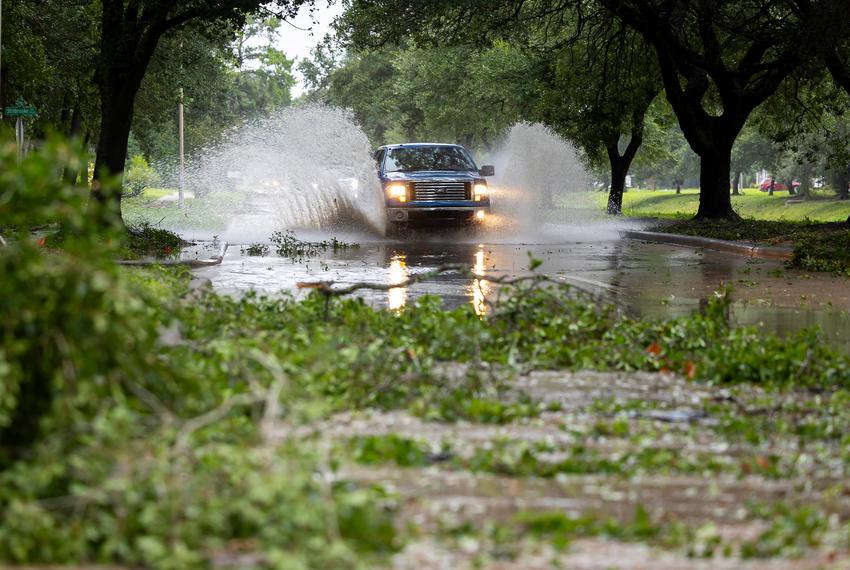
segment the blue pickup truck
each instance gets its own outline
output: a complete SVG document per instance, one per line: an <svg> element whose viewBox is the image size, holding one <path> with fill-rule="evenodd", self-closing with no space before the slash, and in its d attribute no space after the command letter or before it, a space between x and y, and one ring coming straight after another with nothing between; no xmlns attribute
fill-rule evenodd
<svg viewBox="0 0 850 570"><path fill-rule="evenodd" d="M494 166L477 167L469 152L461 146L452 144L417 143L381 146L374 155L386 202L388 221L391 227L403 226L410 222L422 220L451 220L475 222L481 222L490 212L490 199L487 182L483 177L495 175Z"/></svg>

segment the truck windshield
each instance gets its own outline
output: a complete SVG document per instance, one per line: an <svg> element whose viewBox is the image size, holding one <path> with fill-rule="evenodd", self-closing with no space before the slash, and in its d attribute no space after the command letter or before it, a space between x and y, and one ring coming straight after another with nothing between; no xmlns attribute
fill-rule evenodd
<svg viewBox="0 0 850 570"><path fill-rule="evenodd" d="M424 146L420 147L402 147L389 149L385 163L385 172L436 171L467 171L476 170L475 165L464 150L460 147L446 146Z"/></svg>

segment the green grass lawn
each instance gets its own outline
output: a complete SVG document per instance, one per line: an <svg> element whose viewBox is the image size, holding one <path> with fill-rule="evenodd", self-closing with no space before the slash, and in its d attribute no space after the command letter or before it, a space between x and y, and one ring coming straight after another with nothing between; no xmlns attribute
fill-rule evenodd
<svg viewBox="0 0 850 570"><path fill-rule="evenodd" d="M174 193L173 189L146 189L139 197L125 198L122 202L122 216L128 224L140 224L147 223L153 226L177 230L201 229L214 231L226 229L228 216L240 204L244 196L237 192L215 192L203 197L186 199L184 208L180 209L176 200L164 202L158 200L164 196Z"/></svg>
<svg viewBox="0 0 850 570"><path fill-rule="evenodd" d="M805 201L788 203L789 195L785 192L769 195L754 188L743 190L744 195L732 197L733 207L743 219L739 221L713 220L693 221L699 202L698 189L685 189L678 195L672 190L632 190L624 194L623 215L630 217L659 219L658 223L648 228L657 231L755 243L791 245L795 251L791 266L812 271L826 271L850 276L850 228L845 224L835 223L846 221L850 215L850 201L840 201L828 196L815 196ZM607 193L594 193L594 206L601 210L607 202Z"/></svg>
<svg viewBox="0 0 850 570"><path fill-rule="evenodd" d="M850 201L840 201L826 197L817 197L803 202L788 204L789 196L787 192L776 193L772 196L753 188L743 190L744 195L732 197L733 207L741 217L761 220L830 222L845 221L850 215ZM624 194L623 209L624 215L634 217L678 218L687 218L696 214L700 192L696 189L683 189L682 194L676 195L674 190L630 190ZM607 198L607 193L599 193L594 195L598 208L604 208Z"/></svg>
<svg viewBox="0 0 850 570"><path fill-rule="evenodd" d="M140 197L144 199L151 199L153 200L161 198L171 194L175 194L179 191L177 189L167 188L145 188Z"/></svg>

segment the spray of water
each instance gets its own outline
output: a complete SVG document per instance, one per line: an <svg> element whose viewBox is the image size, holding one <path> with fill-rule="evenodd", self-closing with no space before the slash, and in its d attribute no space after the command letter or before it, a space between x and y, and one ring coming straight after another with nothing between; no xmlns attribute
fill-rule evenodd
<svg viewBox="0 0 850 570"><path fill-rule="evenodd" d="M346 110L319 105L309 105L282 109L261 118L250 120L228 132L223 140L200 151L187 167L187 188L196 196L186 204L188 209L196 208L212 214L219 226L211 230L233 244L264 241L276 230L293 229L309 237L309 230L330 231L342 237L350 233L384 235L386 219L384 200L376 174L368 139ZM498 175L492 182L493 215L488 221L483 236L461 235L451 239L528 242L535 240L585 239L596 232L587 199L575 199L590 189L589 177L571 144L541 124L518 123L511 128L493 159ZM423 234L416 239L440 237ZM220 230L222 219L227 229ZM195 219L193 229L200 227Z"/></svg>
<svg viewBox="0 0 850 570"><path fill-rule="evenodd" d="M221 235L229 242L242 243L265 240L272 232L283 229L349 231L367 231L381 235L385 232L385 206L375 171L368 139L346 111L320 104L281 109L266 116L248 121L226 134L224 140L200 151L187 167L186 185L196 198L189 208L202 204L217 220L226 219L227 230Z"/></svg>
<svg viewBox="0 0 850 570"><path fill-rule="evenodd" d="M531 239L546 225L557 224L562 226L586 223L592 216L586 205L586 200L576 199L581 194L586 194L590 186L590 178L572 145L542 124L517 123L508 131L504 143L493 157L498 176L493 180L493 210L501 232L507 231L520 237Z"/></svg>

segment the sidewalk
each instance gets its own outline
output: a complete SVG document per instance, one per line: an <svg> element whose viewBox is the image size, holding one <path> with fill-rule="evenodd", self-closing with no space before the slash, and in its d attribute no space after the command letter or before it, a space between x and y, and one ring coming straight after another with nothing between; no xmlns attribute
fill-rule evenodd
<svg viewBox="0 0 850 570"><path fill-rule="evenodd" d="M750 243L731 241L695 236L633 230L622 230L619 235L623 238L685 246L723 251L735 254L764 259L789 260L793 259L793 248L777 246L762 246Z"/></svg>

